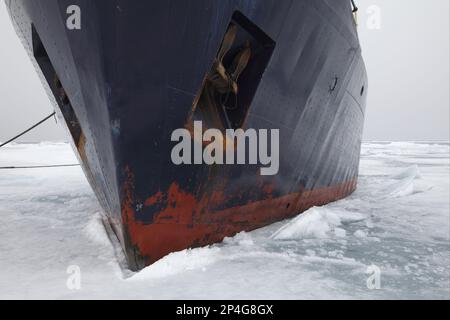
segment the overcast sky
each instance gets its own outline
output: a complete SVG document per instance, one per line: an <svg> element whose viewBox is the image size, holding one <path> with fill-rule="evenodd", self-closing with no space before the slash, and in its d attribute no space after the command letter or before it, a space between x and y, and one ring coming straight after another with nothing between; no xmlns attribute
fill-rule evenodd
<svg viewBox="0 0 450 320"><path fill-rule="evenodd" d="M364 138L366 140L449 140L449 86L449 28L449 0L356 0L360 8L359 19L359 32L369 76L369 97ZM0 1L0 141L4 141L52 112L52 106L45 93L30 61L14 32L5 7L4 0ZM65 140L65 132L52 120L27 136L21 141ZM372 16L367 11L373 4L381 9L381 22L379 29L368 28L368 23L374 27Z"/></svg>

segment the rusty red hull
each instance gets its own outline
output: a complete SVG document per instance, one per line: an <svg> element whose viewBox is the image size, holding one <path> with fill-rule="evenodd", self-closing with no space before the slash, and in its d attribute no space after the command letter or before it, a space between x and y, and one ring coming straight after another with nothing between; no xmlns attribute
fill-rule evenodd
<svg viewBox="0 0 450 320"><path fill-rule="evenodd" d="M238 207L231 208L217 212L210 212L204 207L204 203L198 203L194 196L185 193L174 184L164 196L168 198L167 205L151 225L138 222L134 219L136 212L133 206L132 178L127 187L127 195L123 209L123 219L126 223L129 231L131 243L148 257L147 263L153 263L171 252L176 252L184 249L208 245L220 242L226 237L232 236L243 231L251 231L283 219L291 218L314 206L324 205L332 201L340 200L353 192L356 188L357 182L356 180L340 185L294 193L277 198L257 201ZM148 200L153 203L154 199ZM160 194L158 198L164 195Z"/></svg>
<svg viewBox="0 0 450 320"><path fill-rule="evenodd" d="M212 244L242 231L250 231L296 215L313 206L321 205L346 197L356 189L368 84L350 1L264 0L173 0L169 1L107 0L6 0L15 26L39 72L60 117L64 120L87 177L124 249L131 269L138 270L175 251ZM171 134L180 127L192 131L194 121L202 121L206 128L215 128L222 132L231 129L280 130L279 170L276 175L262 176L258 165L175 165L171 156ZM68 6L77 5L82 12L79 31L67 28Z"/></svg>

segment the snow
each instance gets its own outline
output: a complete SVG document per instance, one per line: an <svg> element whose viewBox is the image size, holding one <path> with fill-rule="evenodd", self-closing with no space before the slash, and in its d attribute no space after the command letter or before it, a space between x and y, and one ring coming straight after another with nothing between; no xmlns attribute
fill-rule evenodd
<svg viewBox="0 0 450 320"><path fill-rule="evenodd" d="M366 219L361 213L342 210L330 209L326 207L313 207L282 227L272 235L272 239L277 240L297 240L311 238L328 238L331 230L337 237L346 237L346 230L338 227L345 223L357 222Z"/></svg>
<svg viewBox="0 0 450 320"><path fill-rule="evenodd" d="M450 299L450 285L449 142L373 142L363 144L359 185L357 191L350 197L323 207L316 207L289 221L283 221L250 233L243 233L212 246L173 253L137 274L123 268L123 255L115 239L110 239L103 224L101 210L79 167L36 169L0 170L0 299L132 299L395 299ZM14 144L0 150L0 166L16 166L77 163L69 145L62 143L42 143L38 144ZM381 286L379 290L368 290L367 281L371 270L380 269ZM81 288L73 290L66 286L74 270L80 270Z"/></svg>
<svg viewBox="0 0 450 320"><path fill-rule="evenodd" d="M418 172L413 167L405 170L405 171L398 174L392 177L394 179L399 180L387 186L384 191L387 197L395 198L396 197L402 197L414 194L415 190L414 186L414 182L418 176Z"/></svg>
<svg viewBox="0 0 450 320"><path fill-rule="evenodd" d="M367 236L366 232L365 232L362 230L357 230L356 232L355 230L354 236L358 238L366 238Z"/></svg>

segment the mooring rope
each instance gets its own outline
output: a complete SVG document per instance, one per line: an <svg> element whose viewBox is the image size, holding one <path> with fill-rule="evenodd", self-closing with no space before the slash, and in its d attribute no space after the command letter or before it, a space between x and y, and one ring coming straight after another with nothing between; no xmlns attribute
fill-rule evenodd
<svg viewBox="0 0 450 320"><path fill-rule="evenodd" d="M55 165L47 165L25 166L10 166L0 167L0 170L4 170L25 169L52 168L69 167L81 166L78 164L59 164ZM0 148L1 148L15 141L19 138L21 137L32 130L41 125L56 115L56 112L53 112L53 113L43 119L29 128L22 132L5 142L0 144Z"/></svg>
<svg viewBox="0 0 450 320"><path fill-rule="evenodd" d="M351 0L352 11L354 19L356 26L358 26L358 10L359 10L355 2L355 0Z"/></svg>
<svg viewBox="0 0 450 320"><path fill-rule="evenodd" d="M355 0L351 0L352 8L352 12L354 13L358 12L359 9L358 8L355 2Z"/></svg>
<svg viewBox="0 0 450 320"><path fill-rule="evenodd" d="M0 148L5 146L10 143L13 142L24 135L37 127L41 125L54 116L55 116L56 113L54 111L53 113L46 117L45 118L29 128L19 134L5 142L1 144L0 143Z"/></svg>
<svg viewBox="0 0 450 320"><path fill-rule="evenodd" d="M70 167L77 167L81 165L77 164L62 164L60 165L46 165L28 166L12 166L0 167L0 170L5 170L24 169L32 169L47 168L51 168Z"/></svg>

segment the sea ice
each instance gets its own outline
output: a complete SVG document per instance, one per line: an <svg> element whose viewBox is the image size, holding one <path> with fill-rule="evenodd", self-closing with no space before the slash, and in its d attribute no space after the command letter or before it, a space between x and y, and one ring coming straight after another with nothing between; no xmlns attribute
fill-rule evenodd
<svg viewBox="0 0 450 320"><path fill-rule="evenodd" d="M241 233L216 245L173 253L138 273L124 269L123 255L116 240L110 239L105 231L100 208L80 168L0 170L0 299L105 299L343 299L347 298L366 299L418 299L427 298L450 299L450 284L449 143L407 142L373 142L363 144L358 190L346 199L321 207L316 207L289 221L283 221L249 233ZM12 144L0 150L0 166L14 166L72 163L77 160L68 145L63 143L42 143L38 144ZM367 286L368 273L375 267L380 270L381 290L370 290ZM77 290L66 286L72 270L80 270L81 288Z"/></svg>

